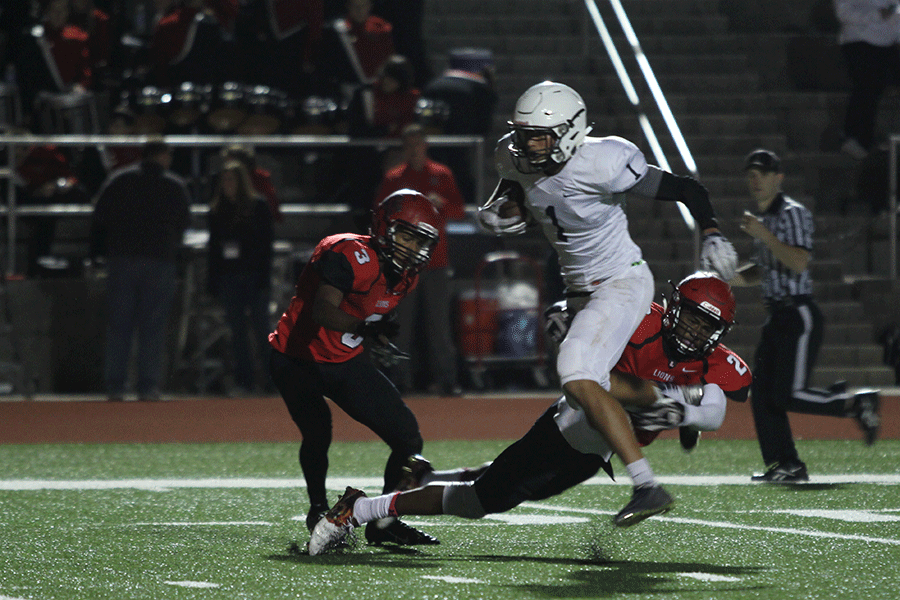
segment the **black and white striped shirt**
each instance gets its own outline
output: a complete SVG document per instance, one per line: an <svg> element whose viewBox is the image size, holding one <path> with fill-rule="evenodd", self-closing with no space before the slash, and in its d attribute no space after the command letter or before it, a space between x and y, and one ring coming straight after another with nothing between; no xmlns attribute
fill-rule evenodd
<svg viewBox="0 0 900 600"><path fill-rule="evenodd" d="M764 213L760 216L765 227L774 234L779 241L790 246L803 248L812 253L814 222L811 211L803 205L780 193ZM809 268L799 273L792 271L777 259L763 242L757 239L755 243L756 254L755 263L762 269L761 278L763 296L766 301L777 301L788 297L812 294L812 280Z"/></svg>

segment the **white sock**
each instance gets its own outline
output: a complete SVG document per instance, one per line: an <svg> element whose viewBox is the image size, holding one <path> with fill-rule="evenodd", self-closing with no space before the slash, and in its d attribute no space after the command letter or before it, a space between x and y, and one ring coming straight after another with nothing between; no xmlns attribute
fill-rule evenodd
<svg viewBox="0 0 900 600"><path fill-rule="evenodd" d="M397 515L393 514L391 508L396 497L400 492L393 493L379 496L373 498L363 497L358 498L354 504L353 509L353 520L361 525L370 521Z"/></svg>
<svg viewBox="0 0 900 600"><path fill-rule="evenodd" d="M643 458L625 466L632 480L635 487L652 487L658 485L656 481L652 470L647 459Z"/></svg>

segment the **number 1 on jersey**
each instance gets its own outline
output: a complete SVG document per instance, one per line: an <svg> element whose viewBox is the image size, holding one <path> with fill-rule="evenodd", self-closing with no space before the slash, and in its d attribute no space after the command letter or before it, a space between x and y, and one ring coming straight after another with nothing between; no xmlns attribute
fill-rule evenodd
<svg viewBox="0 0 900 600"><path fill-rule="evenodd" d="M555 207L549 206L545 208L545 213L551 221L553 225L556 229L556 236L559 241L566 242L568 241L567 237L564 230L559 223L555 213Z"/></svg>

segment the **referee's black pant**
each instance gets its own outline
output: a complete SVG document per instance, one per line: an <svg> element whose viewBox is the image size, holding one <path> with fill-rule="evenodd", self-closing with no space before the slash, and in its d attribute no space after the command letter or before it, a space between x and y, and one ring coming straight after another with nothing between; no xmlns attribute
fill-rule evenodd
<svg viewBox="0 0 900 600"><path fill-rule="evenodd" d="M328 452L332 439L332 415L325 398L329 398L353 419L369 428L387 444L391 451L384 473L384 493L394 491L402 476L402 469L410 455L422 453L423 443L416 417L403 401L397 389L364 353L342 363L319 363L292 358L274 349L271 355L271 372L272 378L303 438L300 449L299 458L312 506L328 506L325 487L328 464Z"/></svg>
<svg viewBox="0 0 900 600"><path fill-rule="evenodd" d="M769 306L770 314L762 328L761 339L756 351L751 394L753 416L764 464L787 463L799 461L788 418L788 412L846 417L849 394L845 393L832 393L826 390L811 388L807 385L823 339L823 319L821 310L811 297L798 297Z"/></svg>

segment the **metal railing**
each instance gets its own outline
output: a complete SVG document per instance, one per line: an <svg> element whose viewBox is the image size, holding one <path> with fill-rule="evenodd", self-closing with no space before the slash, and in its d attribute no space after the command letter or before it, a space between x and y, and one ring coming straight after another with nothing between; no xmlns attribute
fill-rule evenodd
<svg viewBox="0 0 900 600"><path fill-rule="evenodd" d="M662 91L624 8L619 0L608 0L611 6L642 74L685 166L692 176L699 178L696 164ZM628 98L635 110L640 125L659 167L671 172L671 168L643 106L635 86L623 63L619 52L597 6L596 0L584 0L585 6ZM693 232L695 267L699 266L700 233L690 212L682 203L676 203L687 226Z"/></svg>
<svg viewBox="0 0 900 600"><path fill-rule="evenodd" d="M44 145L79 147L135 146L144 145L151 137L145 136L115 135L44 135L0 133L0 147L6 147L7 164L0 168L0 179L8 179L6 203L0 206L0 215L7 217L7 245L5 273L14 273L17 237L17 219L22 216L44 215L49 216L87 216L93 211L93 205L53 204L18 206L16 188L12 183L15 172L16 148ZM171 146L193 148L196 152L203 148L237 145L260 147L284 147L326 149L336 149L350 147L399 147L402 143L399 139L353 138L343 135L283 135L261 136L213 135L166 135L152 138L161 139ZM440 136L427 136L428 145L435 147L471 147L474 152L476 198L484 198L485 184L482 166L485 160L484 139L479 136ZM350 208L347 204L295 204L282 204L281 211L289 215L337 215L349 212ZM191 206L192 214L205 214L208 209L206 203L198 202ZM194 159L195 169L199 161ZM192 173L199 177L203 173Z"/></svg>
<svg viewBox="0 0 900 600"><path fill-rule="evenodd" d="M892 134L889 138L889 231L889 274L891 281L896 281L897 277L897 239L898 183L898 145L900 145L900 134Z"/></svg>

